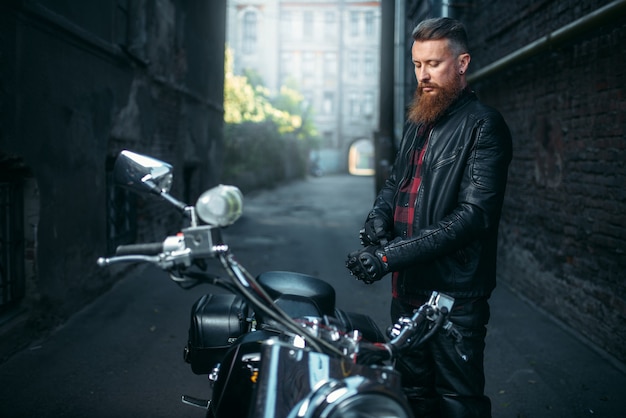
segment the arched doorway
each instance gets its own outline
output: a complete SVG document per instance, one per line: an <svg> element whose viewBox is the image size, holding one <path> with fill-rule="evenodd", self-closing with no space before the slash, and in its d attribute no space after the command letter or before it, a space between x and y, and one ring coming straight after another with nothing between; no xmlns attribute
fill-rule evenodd
<svg viewBox="0 0 626 418"><path fill-rule="evenodd" d="M375 174L374 157L374 147L372 141L368 139L358 139L350 147L348 155L348 170L350 174L355 175L369 176Z"/></svg>

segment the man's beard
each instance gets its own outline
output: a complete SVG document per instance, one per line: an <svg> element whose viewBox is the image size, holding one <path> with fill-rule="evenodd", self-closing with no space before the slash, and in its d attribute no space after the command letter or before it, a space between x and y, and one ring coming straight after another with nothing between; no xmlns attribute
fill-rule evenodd
<svg viewBox="0 0 626 418"><path fill-rule="evenodd" d="M439 85L426 83L418 86L415 91L413 100L408 109L408 118L411 122L429 124L434 123L459 96L463 89L457 79L446 85ZM434 87L439 91L434 94L428 93L426 94L421 90L425 87Z"/></svg>

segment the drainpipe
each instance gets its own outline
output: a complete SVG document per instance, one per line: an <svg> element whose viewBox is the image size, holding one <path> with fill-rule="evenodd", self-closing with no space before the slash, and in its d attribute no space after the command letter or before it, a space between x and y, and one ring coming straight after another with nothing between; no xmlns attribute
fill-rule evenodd
<svg viewBox="0 0 626 418"><path fill-rule="evenodd" d="M468 76L468 83L474 83L523 60L531 57L563 43L572 38L585 32L623 17L626 10L626 0L616 0L573 22L545 36L492 63Z"/></svg>
<svg viewBox="0 0 626 418"><path fill-rule="evenodd" d="M378 109L379 115L378 128L374 135L375 193L377 194L390 174L390 169L395 153L394 128L395 115L394 108L395 91L394 76L397 65L394 56L396 52L394 48L396 1L382 1L380 6L381 14L380 37L380 56L379 94Z"/></svg>
<svg viewBox="0 0 626 418"><path fill-rule="evenodd" d="M405 24L406 0L395 0L394 23L394 38L393 42L394 54L393 63L394 61L394 103L393 107L394 111L394 124L393 131L394 145L397 137L398 141L402 136L404 124L405 110L405 74L407 55L407 37Z"/></svg>

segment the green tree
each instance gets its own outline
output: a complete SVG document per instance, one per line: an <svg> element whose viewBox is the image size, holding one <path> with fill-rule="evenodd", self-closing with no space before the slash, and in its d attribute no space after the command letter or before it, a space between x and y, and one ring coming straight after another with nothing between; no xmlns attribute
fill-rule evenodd
<svg viewBox="0 0 626 418"><path fill-rule="evenodd" d="M317 134L307 110L303 108L303 97L295 88L282 87L279 93L273 96L263 84L262 78L255 71L246 71L244 77L233 74L233 53L228 47L226 51L225 64L224 116L225 123L224 140L224 169L222 181L237 185L245 191L261 187L270 187L279 182L290 178L301 177L306 174L308 163L308 152Z"/></svg>
<svg viewBox="0 0 626 418"><path fill-rule="evenodd" d="M299 126L288 132L293 132L298 139L312 141L316 139L318 135L312 117L312 112L309 106L305 107L305 103L304 98L300 92L294 88L285 86L281 86L279 94L272 99L272 103L275 107L292 115L292 118L296 118L292 126Z"/></svg>
<svg viewBox="0 0 626 418"><path fill-rule="evenodd" d="M275 97L271 97L270 92L262 83L262 78L255 72L250 70L244 71L248 76L238 76L233 73L233 58L231 49L226 48L225 67L225 84L224 97L225 123L259 122L270 120L274 122L278 128L279 134L294 133L298 139L312 139L316 137L317 133L311 119L309 109L303 109L304 98L295 88L283 86Z"/></svg>

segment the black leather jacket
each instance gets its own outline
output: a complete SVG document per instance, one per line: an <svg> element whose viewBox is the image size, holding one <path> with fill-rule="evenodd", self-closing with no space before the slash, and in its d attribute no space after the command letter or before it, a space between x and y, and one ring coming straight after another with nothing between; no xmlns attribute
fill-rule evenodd
<svg viewBox="0 0 626 418"><path fill-rule="evenodd" d="M474 93L465 92L436 123L429 137L422 168L422 178L415 210L412 238L403 237L403 231L394 230L392 235L396 238L384 247L391 271L399 271L398 289L401 295L427 295L434 290L447 293L454 297L468 297L489 296L495 286L498 225L506 186L508 167L512 157L512 143L509 130L502 116L495 110L480 103ZM408 173L408 160L418 126L408 124L392 172L376 199L370 216L382 217L389 226L393 225L393 214L398 187L412 173Z"/></svg>

